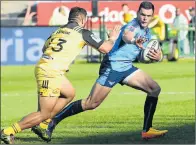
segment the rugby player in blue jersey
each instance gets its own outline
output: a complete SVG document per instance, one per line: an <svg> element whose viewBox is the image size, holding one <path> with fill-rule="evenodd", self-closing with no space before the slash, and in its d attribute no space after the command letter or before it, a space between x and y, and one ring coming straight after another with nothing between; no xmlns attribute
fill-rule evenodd
<svg viewBox="0 0 196 145"><path fill-rule="evenodd" d="M145 48L151 37L148 27L149 23L153 17L154 11L154 5L150 2L142 2L139 7L137 14L137 18L134 19L126 25L122 27L121 32L113 47L111 51L105 55L100 67L99 76L94 85L88 97L84 99L76 101L72 103L65 108L58 114L52 119L47 128L48 129L44 129L40 126L33 127L33 131L46 141L50 141L52 133L56 125L66 117L72 116L85 111L94 109L99 106L108 95L111 90L117 83L131 87L144 92L147 94L146 100L144 106L144 118L143 129L141 134L143 139L148 139L157 137L162 136L168 132L167 130L157 130L152 127L152 123L153 117L155 112L159 94L160 94L161 90L160 86L147 74L140 69L136 68L132 63L136 58L139 54L142 49ZM149 51L149 57L157 62L162 59L162 54L160 50L154 51Z"/></svg>

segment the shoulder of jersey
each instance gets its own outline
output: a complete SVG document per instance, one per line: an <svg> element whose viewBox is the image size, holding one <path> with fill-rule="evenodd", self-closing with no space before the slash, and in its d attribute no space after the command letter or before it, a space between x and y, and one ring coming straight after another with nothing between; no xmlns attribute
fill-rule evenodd
<svg viewBox="0 0 196 145"><path fill-rule="evenodd" d="M83 28L79 26L77 26L72 29L78 32L81 33L82 33Z"/></svg>
<svg viewBox="0 0 196 145"><path fill-rule="evenodd" d="M127 24L130 25L136 28L137 27L139 26L137 21L135 20L137 19L133 19L130 23Z"/></svg>

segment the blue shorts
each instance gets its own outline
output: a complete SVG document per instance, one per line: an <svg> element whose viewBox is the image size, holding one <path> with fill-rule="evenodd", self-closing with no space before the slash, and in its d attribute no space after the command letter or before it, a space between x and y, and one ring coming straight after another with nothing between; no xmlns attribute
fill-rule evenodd
<svg viewBox="0 0 196 145"><path fill-rule="evenodd" d="M119 72L112 69L110 65L106 65L102 64L99 71L99 77L96 81L96 83L98 83L103 86L105 86L111 88L117 84L118 83L122 85L124 85L123 80L131 74L137 70L138 70L138 68L133 66L129 69L127 71Z"/></svg>

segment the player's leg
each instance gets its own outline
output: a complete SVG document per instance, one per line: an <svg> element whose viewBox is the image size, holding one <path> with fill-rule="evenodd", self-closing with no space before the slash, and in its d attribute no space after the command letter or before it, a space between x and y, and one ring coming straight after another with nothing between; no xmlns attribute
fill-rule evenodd
<svg viewBox="0 0 196 145"><path fill-rule="evenodd" d="M87 110L91 110L99 106L102 102L107 96L113 86L117 84L118 82L122 80L123 76L122 73L114 71L110 67L106 67L102 66L100 71L100 75L96 82L92 88L92 89L89 96L85 99L76 101L72 103L65 108L58 114L51 120L53 120L51 124L51 130L53 130L53 127L56 125L65 118L79 113Z"/></svg>
<svg viewBox="0 0 196 145"><path fill-rule="evenodd" d="M147 93L147 95L144 107L144 117L143 132L153 131L152 130L152 123L153 117L156 109L159 93L160 95L161 90L160 86L147 74L141 70L137 70L134 72L126 78L125 79L123 82L128 86L132 87L136 89L141 90ZM167 132L166 130L158 133L154 131L156 133L151 136L157 136L162 135Z"/></svg>
<svg viewBox="0 0 196 145"><path fill-rule="evenodd" d="M40 137L45 141L49 142L51 139L52 133L57 124L66 118L77 114L85 111L94 109L99 106L104 99L105 99L109 92L112 89L104 86L99 85L101 84L96 83L92 89L91 93L90 94L86 99L80 100L73 102L63 109L62 108L61 112L56 115L49 124L47 129L45 129L39 126L32 128L33 131Z"/></svg>
<svg viewBox="0 0 196 145"><path fill-rule="evenodd" d="M39 100L40 102L40 111L36 112L34 112L30 114L25 117L20 121L7 128L3 130L2 129L1 138L5 143L12 144L13 142L13 136L17 133L18 133L23 130L26 129L30 128L49 118L50 118L51 113L56 103L58 98L57 97L47 96L41 96Z"/></svg>
<svg viewBox="0 0 196 145"><path fill-rule="evenodd" d="M65 77L63 77L63 80L61 84L60 95L60 97L59 97L57 102L51 114L51 118L52 118L58 113L69 103L74 99L75 95L75 90L70 81Z"/></svg>
<svg viewBox="0 0 196 145"><path fill-rule="evenodd" d="M58 98L60 94L60 88L53 85L54 84L56 83L56 78L52 78L48 76L48 72L45 70L44 70L37 67L35 69L35 74L37 82L39 95L38 103L39 105L39 111L32 113L23 118L22 119L20 122L14 124L14 125L3 130L1 134L1 139L6 143L12 143L12 139L11 141L9 138L16 133L20 132L20 131L34 126L51 117L51 113L57 102Z"/></svg>
<svg viewBox="0 0 196 145"><path fill-rule="evenodd" d="M123 77L123 73L114 71L110 68L102 66L100 71L100 75L93 87L91 91L89 96L85 99L76 101L70 104L66 107L59 113L55 116L49 124L48 128L47 128L46 132L49 131L51 135L56 125L64 119L70 116L72 116L84 111L89 110L96 109L94 108L98 107L107 96L109 92L110 92L112 87L120 81L121 81Z"/></svg>
<svg viewBox="0 0 196 145"><path fill-rule="evenodd" d="M78 100L72 103L65 108L58 114L53 118L53 123L57 124L65 118L71 116L72 116L81 112L83 112L87 110L91 110L94 109L100 105L107 96L111 89L111 88L104 86L100 85L99 83L95 83L92 89L90 94L86 99Z"/></svg>
<svg viewBox="0 0 196 145"><path fill-rule="evenodd" d="M52 118L59 112L69 103L72 101L75 95L75 90L70 82L67 78L63 76L64 77L59 78L59 82L58 79L57 80L55 86L59 86L58 85L60 81L61 83L60 90L60 97L58 99L56 104L53 109L51 113L51 118ZM51 119L47 119L47 120L42 121L39 125L32 127L32 131L35 133L44 140L46 141L50 141L50 134L49 132L45 132L45 128L46 130L48 127L49 122L50 124ZM55 95L59 94L59 92L54 91L52 92L56 93L58 93L53 95Z"/></svg>

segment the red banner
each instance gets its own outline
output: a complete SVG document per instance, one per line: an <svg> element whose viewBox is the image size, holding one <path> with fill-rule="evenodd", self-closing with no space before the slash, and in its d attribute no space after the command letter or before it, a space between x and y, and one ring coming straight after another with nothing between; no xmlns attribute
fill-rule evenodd
<svg viewBox="0 0 196 145"><path fill-rule="evenodd" d="M98 12L100 16L105 15L105 23L107 27L111 27L115 24L119 24L122 19L122 14L123 14L121 6L124 3L128 4L130 10L129 12L136 16L136 13L141 2L142 1L104 1L99 1L98 4ZM78 6L86 9L88 13L89 16L92 15L91 6L91 2L89 1L86 2L82 1L77 1L73 2L68 2L48 3L39 3L38 6L37 12L38 20L37 25L48 25L51 17L53 14L58 12L58 8L63 5L67 16L68 16L71 7ZM153 3L155 7L155 14L159 15L162 20L166 23L172 23L175 17L175 9L176 7L180 8L182 13L187 19L189 22L190 18L189 11L188 12L189 7L194 6L194 1L154 1ZM98 17L97 19L96 17L92 19L93 25L93 27L96 27L98 23Z"/></svg>

